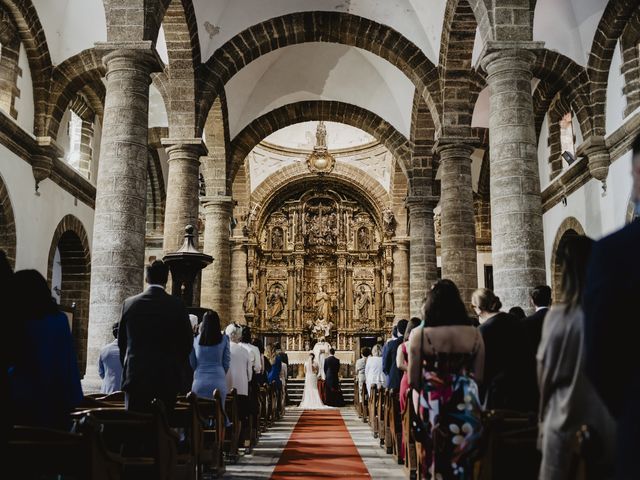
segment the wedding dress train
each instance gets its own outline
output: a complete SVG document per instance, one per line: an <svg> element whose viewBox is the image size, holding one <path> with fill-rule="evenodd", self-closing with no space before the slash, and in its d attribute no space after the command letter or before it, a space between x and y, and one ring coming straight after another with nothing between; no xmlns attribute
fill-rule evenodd
<svg viewBox="0 0 640 480"><path fill-rule="evenodd" d="M304 364L305 374L305 384L301 403L300 403L299 408L308 410L329 409L334 407L326 406L322 401L318 389L317 382L318 384L318 377L317 373L318 369L318 364L309 360Z"/></svg>

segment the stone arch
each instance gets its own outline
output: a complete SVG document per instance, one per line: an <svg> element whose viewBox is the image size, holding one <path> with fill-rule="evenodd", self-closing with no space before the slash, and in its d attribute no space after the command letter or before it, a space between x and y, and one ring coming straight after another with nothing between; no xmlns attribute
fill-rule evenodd
<svg viewBox="0 0 640 480"><path fill-rule="evenodd" d="M12 205L8 190L1 176L0 177L0 250L4 250L6 254L11 267L15 269L16 251L17 244L16 237L15 219Z"/></svg>
<svg viewBox="0 0 640 480"><path fill-rule="evenodd" d="M35 107L34 132L45 132L47 119L46 110L37 106L46 104L48 97L48 90L52 68L51 59L43 27L39 19L36 9L31 0L2 0L0 4L11 16L16 26L21 42L24 46L32 79L34 103Z"/></svg>
<svg viewBox="0 0 640 480"><path fill-rule="evenodd" d="M609 73L613 56L617 43L630 19L639 7L638 2L634 0L610 0L606 6L595 33L588 61L587 70L591 84L593 111L593 129L595 135L604 136L606 125L606 98Z"/></svg>
<svg viewBox="0 0 640 480"><path fill-rule="evenodd" d="M433 163L433 149L436 131L430 114L427 106L423 99L416 90L414 94L412 114L410 140L411 154L411 163L409 171L409 194L413 196L428 196L433 194L433 184L435 173L435 169Z"/></svg>
<svg viewBox="0 0 640 480"><path fill-rule="evenodd" d="M17 119L18 112L15 107L15 100L21 95L17 85L18 77L20 73L19 60L20 45L21 43L16 26L11 17L4 8L0 7L0 42L2 53L0 56L0 107L14 119Z"/></svg>
<svg viewBox="0 0 640 480"><path fill-rule="evenodd" d="M106 74L101 58L94 48L89 48L69 58L54 68L52 77L51 92L47 109L48 115L46 135L56 139L60 122L68 105L73 101L76 93L88 84L102 84L101 79Z"/></svg>
<svg viewBox="0 0 640 480"><path fill-rule="evenodd" d="M372 112L357 106L336 101L303 101L286 105L271 111L259 117L241 131L232 141L229 157L231 162L231 180L235 175L247 156L257 144L270 134L292 124L315 120L332 121L347 124L361 129L378 139L397 159L405 173L409 170L411 149L406 138L387 122Z"/></svg>
<svg viewBox="0 0 640 480"><path fill-rule="evenodd" d="M157 150L150 148L149 150L147 168L147 187L146 222L146 232L147 236L152 233L161 235L163 230L166 195L165 185L163 175Z"/></svg>
<svg viewBox="0 0 640 480"><path fill-rule="evenodd" d="M620 39L620 43L622 52L622 65L621 70L624 76L625 82L623 89L627 103L623 114L627 116L640 106L640 52L638 46L640 43L640 8L635 13L626 26Z"/></svg>
<svg viewBox="0 0 640 480"><path fill-rule="evenodd" d="M235 176L245 158L240 159L240 164L231 176L226 173L232 170L233 159L232 155L228 155L231 149L226 99L226 95L222 94L218 96L209 112L204 129L205 140L208 151L207 156L201 159L201 170L205 183L205 192L207 196L216 196L225 195L232 190L232 183Z"/></svg>
<svg viewBox="0 0 640 480"><path fill-rule="evenodd" d="M199 66L197 76L199 94L197 98L197 125L201 128L215 98L222 90L229 79L248 64L262 55L286 46L312 42L331 42L361 48L381 57L402 71L414 84L428 105L435 124L440 127L439 111L440 99L438 70L418 47L392 28L358 16L341 12L314 11L316 12L298 12L274 18L248 28L234 37L222 46L204 63Z"/></svg>
<svg viewBox="0 0 640 480"><path fill-rule="evenodd" d="M579 221L574 217L567 217L560 225L558 228L551 252L551 286L553 294L554 302L560 301L561 275L561 268L559 261L558 254L563 241L570 236L575 235L585 235L584 229Z"/></svg>
<svg viewBox="0 0 640 480"><path fill-rule="evenodd" d="M85 371L87 352L87 343L91 264L91 257L87 233L81 221L76 217L69 214L62 218L54 232L48 258L48 266L47 275L48 283L52 287L55 253L59 250L62 275L60 288L61 304L68 305L75 303L72 330L81 371Z"/></svg>
<svg viewBox="0 0 640 480"><path fill-rule="evenodd" d="M251 195L252 203L259 205L262 214L258 220L258 226L268 213L265 207L274 203L274 199L286 189L292 189L297 185L307 184L314 189L320 183L324 183L330 186L338 184L355 189L374 209L376 216L380 219L384 207L389 204L390 198L386 190L373 178L360 169L343 163L337 163L333 171L325 176L321 177L309 171L304 162L289 165L275 172L258 185Z"/></svg>

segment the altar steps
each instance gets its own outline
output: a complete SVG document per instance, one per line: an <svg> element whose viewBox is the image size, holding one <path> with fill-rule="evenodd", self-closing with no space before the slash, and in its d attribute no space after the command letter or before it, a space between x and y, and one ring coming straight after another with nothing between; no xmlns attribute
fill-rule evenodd
<svg viewBox="0 0 640 480"><path fill-rule="evenodd" d="M301 403L305 379L290 378L287 382L287 392L289 404L296 405ZM354 379L344 378L340 380L343 396L346 404L353 404L354 394Z"/></svg>

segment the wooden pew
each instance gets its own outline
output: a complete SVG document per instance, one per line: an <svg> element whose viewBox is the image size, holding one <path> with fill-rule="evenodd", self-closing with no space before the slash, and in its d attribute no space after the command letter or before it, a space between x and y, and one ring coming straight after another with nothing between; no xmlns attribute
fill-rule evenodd
<svg viewBox="0 0 640 480"><path fill-rule="evenodd" d="M226 430L224 440L224 453L229 462L234 464L237 462L239 455L239 448L240 436L242 427L239 415L236 389L232 388L227 394L225 404L225 411L228 419L231 423L231 425L226 427Z"/></svg>
<svg viewBox="0 0 640 480"><path fill-rule="evenodd" d="M583 425L576 433L572 447L570 469L568 479L573 480L597 480L605 478L612 478L613 466L603 463L603 446L601 437L589 426Z"/></svg>
<svg viewBox="0 0 640 480"><path fill-rule="evenodd" d="M413 479L417 478L418 468L416 444L412 426L412 422L415 417L415 411L413 407L412 395L412 391L410 388L406 393L406 409L401 413L402 419L402 442L405 448L404 463L405 468L409 474L409 478Z"/></svg>
<svg viewBox="0 0 640 480"><path fill-rule="evenodd" d="M369 398L368 391L366 386L367 385L363 383L361 386L362 408L362 420L364 423L368 423L368 413L369 409L368 408Z"/></svg>
<svg viewBox="0 0 640 480"><path fill-rule="evenodd" d="M358 417L362 417L362 407L360 403L360 385L356 377L355 379L354 377L354 407L358 416Z"/></svg>
<svg viewBox="0 0 640 480"><path fill-rule="evenodd" d="M177 468L176 477L186 480L194 480L200 471L200 467L198 463L201 452L204 423L199 413L197 404L198 398L194 393L190 392L186 397L184 401L177 403L174 409L170 410L167 417L169 426L180 435L177 451Z"/></svg>
<svg viewBox="0 0 640 480"><path fill-rule="evenodd" d="M84 420L79 427L79 434L58 430L26 426L12 426L9 440L4 451L5 463L2 468L7 472L14 472L16 478L39 478L46 476L68 475L80 479L105 480L119 480L121 476L121 457L108 451L97 426Z"/></svg>
<svg viewBox="0 0 640 480"><path fill-rule="evenodd" d="M265 432L269 425L269 410L270 410L268 389L267 385L261 385L260 388L260 431Z"/></svg>
<svg viewBox="0 0 640 480"><path fill-rule="evenodd" d="M381 386L379 389L378 394L377 409L376 413L378 429L378 435L380 442L380 446L383 447L385 443L386 429L386 421L385 417L386 413L387 389Z"/></svg>
<svg viewBox="0 0 640 480"><path fill-rule="evenodd" d="M368 407L368 422L372 430L373 437L378 439L378 427L377 416L378 394L378 388L375 384L371 386L369 398Z"/></svg>
<svg viewBox="0 0 640 480"><path fill-rule="evenodd" d="M384 421L385 425L384 438L384 443L385 449L387 454L393 454L393 441L391 424L392 416L391 411L392 407L392 403L391 397L392 393L391 389L385 389L384 393L385 397L384 412Z"/></svg>
<svg viewBox="0 0 640 480"><path fill-rule="evenodd" d="M120 456L120 472L123 479L151 478L159 480L167 480L179 478L178 474L181 469L178 463L178 436L169 426L162 402L154 401L152 405L152 413L148 414L128 411L121 408L98 408L72 414L78 425L85 421L93 422L99 427L107 449L111 452Z"/></svg>
<svg viewBox="0 0 640 480"><path fill-rule="evenodd" d="M391 433L392 453L398 464L402 465L403 461L400 455L400 451L402 438L402 420L400 411L399 396L398 392L390 388L388 401L389 401L388 411L390 416L388 426L390 429Z"/></svg>

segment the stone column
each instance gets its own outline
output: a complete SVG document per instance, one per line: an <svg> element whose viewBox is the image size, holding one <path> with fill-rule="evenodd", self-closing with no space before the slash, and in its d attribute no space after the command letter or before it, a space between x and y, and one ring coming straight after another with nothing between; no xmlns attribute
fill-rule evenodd
<svg viewBox="0 0 640 480"><path fill-rule="evenodd" d="M199 178L200 156L206 155L206 147L201 139L163 139L161 143L165 146L168 157L168 172L165 213L163 249L165 253L174 252L182 245L185 226L190 224L196 228L194 239L197 247L198 233L197 229L199 206Z"/></svg>
<svg viewBox="0 0 640 480"><path fill-rule="evenodd" d="M477 267L476 236L471 165L471 156L474 148L467 143L450 139L440 139L436 148L440 158L441 194L440 198L441 212L441 251L442 277L454 281L458 287L465 305L469 308L472 293L477 287Z"/></svg>
<svg viewBox="0 0 640 480"><path fill-rule="evenodd" d="M417 196L407 197L406 203L409 215L409 231L410 237L409 260L410 304L410 316L420 316L420 311L426 292L437 279L437 266L434 225L433 219L434 215L433 210L437 202L433 197Z"/></svg>
<svg viewBox="0 0 640 480"><path fill-rule="evenodd" d="M242 305L244 293L248 285L247 280L247 257L246 246L242 238L237 238L232 240L231 245L231 264L230 289L227 293L230 304L228 318L220 318L224 326L233 321L240 323L244 323L244 314ZM255 280L253 283L258 299L261 295L258 284ZM258 318L258 313L260 310L260 300L258 300L258 305L256 311L256 315L254 318L254 323Z"/></svg>
<svg viewBox="0 0 640 480"><path fill-rule="evenodd" d="M393 283L395 318L400 319L404 318L408 319L411 315L410 300L410 279L409 250L410 243L408 239L397 239L397 244L394 249L393 256L394 267L393 274Z"/></svg>
<svg viewBox="0 0 640 480"><path fill-rule="evenodd" d="M232 197L224 196L217 197L203 197L201 201L203 206L205 219L203 252L214 257L214 263L202 271L201 292L201 306L217 311L221 319L227 322L231 321L230 315L231 269L230 222L233 205ZM234 317L233 321L239 321L244 318L243 313L241 317ZM246 284L240 293L241 297L246 289Z"/></svg>
<svg viewBox="0 0 640 480"><path fill-rule="evenodd" d="M150 41L117 44L113 43L97 44L96 49L105 51L104 61L106 68L106 92L94 222L91 265L91 287L88 338L88 353L86 377L86 392L99 385L100 380L97 374L97 361L100 349L113 340L112 324L120 319L122 303L127 297L140 293L143 286L143 271L145 246L149 85L151 81L150 72L159 71L162 63Z"/></svg>
<svg viewBox="0 0 640 480"><path fill-rule="evenodd" d="M530 290L535 286L546 283L544 256L542 214L536 141L531 91L532 65L536 57L534 53L524 48L509 48L497 50L489 44L490 51L481 61L488 74L487 80L490 90L490 188L492 231L492 253L495 291L501 299L505 310L515 306L528 307Z"/></svg>

